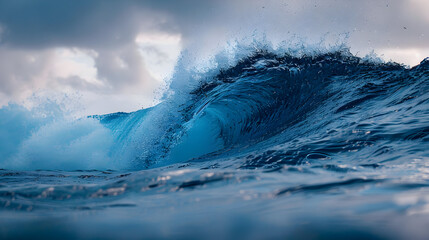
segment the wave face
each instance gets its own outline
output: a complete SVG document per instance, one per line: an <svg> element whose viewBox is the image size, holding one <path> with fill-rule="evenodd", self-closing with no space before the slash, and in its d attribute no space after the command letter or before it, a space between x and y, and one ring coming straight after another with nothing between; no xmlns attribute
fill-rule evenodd
<svg viewBox="0 0 429 240"><path fill-rule="evenodd" d="M270 168L285 165L310 164L316 161L342 161L347 158L349 163L374 164L394 160L407 159L415 153L417 157L428 156L424 146L428 139L428 108L428 60L423 61L419 66L409 69L394 63L380 63L355 57L346 51L341 51L295 57L288 54L279 55L268 51L260 50L240 60L233 67L221 68L202 77L192 88L172 97L155 108L129 114L120 113L98 116L102 124L116 133L116 145L120 145L121 154L133 152L131 165L146 168L157 167L175 163L201 161L221 161L236 157L240 168Z"/></svg>
<svg viewBox="0 0 429 240"><path fill-rule="evenodd" d="M130 113L116 113L73 120L42 114L13 105L0 109L0 208L1 236L16 238L30 238L35 234L49 238L59 233L72 238L134 238L219 239L249 238L254 239L330 239L354 237L358 239L426 239L428 235L429 214L429 58L412 68L354 56L346 50L308 53L280 53L268 50L256 50L232 63L218 62L204 71L186 70L184 62L179 63L163 102L154 107Z"/></svg>

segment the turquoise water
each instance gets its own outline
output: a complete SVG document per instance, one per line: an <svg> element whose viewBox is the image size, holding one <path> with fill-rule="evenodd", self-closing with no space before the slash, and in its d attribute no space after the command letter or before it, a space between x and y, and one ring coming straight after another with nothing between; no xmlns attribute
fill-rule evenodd
<svg viewBox="0 0 429 240"><path fill-rule="evenodd" d="M180 73L180 64L163 102L152 108L130 113L117 113L74 120L52 120L16 106L11 106L1 109L2 154L0 176L0 237L5 238L34 237L59 238L98 238L109 239L126 238L269 239L280 238L325 239L340 238L363 239L426 239L429 232L429 60L425 60L418 66L409 68L396 64L355 57L346 50L297 55L266 50L257 50L229 65L216 67L198 74Z"/></svg>

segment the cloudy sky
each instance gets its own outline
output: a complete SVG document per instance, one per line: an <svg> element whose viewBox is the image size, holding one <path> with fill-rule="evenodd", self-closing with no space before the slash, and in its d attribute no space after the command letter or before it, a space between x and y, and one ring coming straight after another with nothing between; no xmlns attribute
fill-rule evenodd
<svg viewBox="0 0 429 240"><path fill-rule="evenodd" d="M374 51L386 60L392 60L413 66L429 55L429 0L241 0L144 0L140 1L126 0L119 1L109 0L0 0L0 107L12 102L27 102L39 95L59 96L65 94L84 106L83 114L97 114L118 111L130 111L153 105L156 90L171 73L182 50L193 52L196 62L204 60L224 47L228 41L249 38L256 32L265 34L267 39L275 43L295 37L311 43L328 37L333 42L345 35L349 36L348 43L353 53L361 56Z"/></svg>

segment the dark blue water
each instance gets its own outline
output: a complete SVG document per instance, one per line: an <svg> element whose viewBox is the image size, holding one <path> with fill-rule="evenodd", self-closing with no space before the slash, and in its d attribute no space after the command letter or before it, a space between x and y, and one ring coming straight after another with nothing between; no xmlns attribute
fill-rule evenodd
<svg viewBox="0 0 429 240"><path fill-rule="evenodd" d="M267 50L256 50L229 65L219 65L198 73L178 67L163 102L152 108L130 113L120 113L70 120L23 109L16 105L10 105L0 110L1 153L0 188L0 235L1 239L22 237L69 238L138 239L142 238L267 239L287 238L298 239L427 239L429 235L429 59L423 60L420 65L410 68L397 64L359 58L345 50L306 54L279 53Z"/></svg>

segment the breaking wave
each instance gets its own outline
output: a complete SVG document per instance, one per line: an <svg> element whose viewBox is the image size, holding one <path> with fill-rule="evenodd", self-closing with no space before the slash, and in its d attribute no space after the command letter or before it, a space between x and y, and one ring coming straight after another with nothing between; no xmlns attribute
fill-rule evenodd
<svg viewBox="0 0 429 240"><path fill-rule="evenodd" d="M190 71L183 63L179 63L163 102L154 107L130 113L117 113L95 116L74 120L52 116L41 116L38 112L27 110L17 105L10 105L1 109L0 138L1 167L13 169L144 169L185 162L206 161L222 164L231 160L236 168L275 168L285 164L290 165L311 164L316 161L323 161L337 165L343 163L372 166L389 161L406 161L412 156L419 158L428 156L428 150L424 146L429 140L429 59L423 60L420 65L410 68L394 63L386 63L372 59L355 57L346 48L323 52L281 52L262 48L253 50L228 64L223 64L219 61L203 71Z"/></svg>

